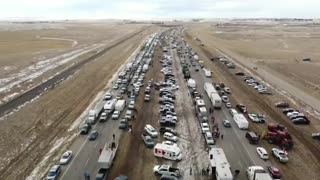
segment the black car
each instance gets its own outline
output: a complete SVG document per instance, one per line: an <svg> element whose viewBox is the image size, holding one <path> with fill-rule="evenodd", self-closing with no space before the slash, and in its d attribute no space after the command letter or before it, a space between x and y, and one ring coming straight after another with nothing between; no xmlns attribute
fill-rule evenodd
<svg viewBox="0 0 320 180"><path fill-rule="evenodd" d="M237 104L236 107L241 113L247 113L247 109L246 106L245 106L242 104Z"/></svg>
<svg viewBox="0 0 320 180"><path fill-rule="evenodd" d="M80 129L80 134L88 134L91 129L91 125L86 123L86 124L83 125Z"/></svg>
<svg viewBox="0 0 320 180"><path fill-rule="evenodd" d="M275 102L275 106L279 108L289 108L289 104L285 102L277 102L276 104Z"/></svg>
<svg viewBox="0 0 320 180"><path fill-rule="evenodd" d="M243 76L246 75L242 72L236 72L235 75L239 76Z"/></svg>
<svg viewBox="0 0 320 180"><path fill-rule="evenodd" d="M98 132L96 131L92 131L89 136L89 140L91 141L95 140L98 136Z"/></svg>
<svg viewBox="0 0 320 180"><path fill-rule="evenodd" d="M310 121L307 119L303 118L299 117L301 118L292 119L292 122L295 124L302 124L306 125L310 124Z"/></svg>
<svg viewBox="0 0 320 180"><path fill-rule="evenodd" d="M177 133L174 129L167 127L161 127L159 130L160 133L163 134L166 132L169 132L173 134L174 135L178 134Z"/></svg>

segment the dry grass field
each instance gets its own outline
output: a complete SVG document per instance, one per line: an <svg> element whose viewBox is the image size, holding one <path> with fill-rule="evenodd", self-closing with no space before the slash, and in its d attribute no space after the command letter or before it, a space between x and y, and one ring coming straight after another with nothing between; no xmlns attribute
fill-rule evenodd
<svg viewBox="0 0 320 180"><path fill-rule="evenodd" d="M320 72L318 70L320 66L320 51L318 50L320 46L320 25L315 25L280 23L271 22L265 23L231 22L225 23L217 23L195 24L190 26L189 32L198 38L208 46L216 47L222 50L229 55L234 58L252 63L259 68L262 68L273 74L274 74L316 98L320 98L320 80L319 82ZM302 58L310 57L313 62L302 62Z"/></svg>
<svg viewBox="0 0 320 180"><path fill-rule="evenodd" d="M77 118L86 108L94 98L106 85L111 77L141 43L146 36L160 29L156 27L147 27L144 25L121 25L103 26L99 29L98 25L80 24L84 28L78 31L78 36L75 31L66 32L63 37L66 38L78 38L79 44L83 43L90 44L115 39L115 42L122 37L126 37L145 28L145 30L111 49L100 58L86 65L69 79L65 81L58 86L46 93L34 102L29 104L0 122L0 152L1 156L0 163L0 179L23 179L28 176L38 163L42 160L44 155L49 151L54 141L66 137L78 131L77 128L70 132L68 130L72 124ZM57 30L57 32L52 30L51 36L57 36L67 30ZM73 30L77 28L72 25ZM88 30L92 29L92 33ZM68 147L68 144L63 145Z"/></svg>

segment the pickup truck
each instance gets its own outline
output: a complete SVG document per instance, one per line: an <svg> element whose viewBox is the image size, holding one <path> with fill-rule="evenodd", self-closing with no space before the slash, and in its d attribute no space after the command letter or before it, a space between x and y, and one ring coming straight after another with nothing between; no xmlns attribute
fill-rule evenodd
<svg viewBox="0 0 320 180"><path fill-rule="evenodd" d="M155 166L154 166L153 170L156 175L168 175L178 177L180 176L180 170L177 168L172 167L169 165L157 165Z"/></svg>
<svg viewBox="0 0 320 180"><path fill-rule="evenodd" d="M96 176L95 180L105 180L107 178L109 171L109 169L104 168L100 168Z"/></svg>
<svg viewBox="0 0 320 180"><path fill-rule="evenodd" d="M141 136L144 142L148 148L153 148L155 144L155 142L153 140L148 134L144 133L141 135Z"/></svg>

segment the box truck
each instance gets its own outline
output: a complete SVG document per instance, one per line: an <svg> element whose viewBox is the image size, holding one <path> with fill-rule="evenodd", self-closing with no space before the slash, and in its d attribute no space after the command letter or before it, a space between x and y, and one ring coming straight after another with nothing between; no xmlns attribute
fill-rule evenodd
<svg viewBox="0 0 320 180"><path fill-rule="evenodd" d="M118 100L115 105L115 110L120 112L123 111L126 105L126 101L124 100Z"/></svg>
<svg viewBox="0 0 320 180"><path fill-rule="evenodd" d="M248 129L249 124L247 120L243 114L234 114L233 119L236 123L240 130L241 129Z"/></svg>

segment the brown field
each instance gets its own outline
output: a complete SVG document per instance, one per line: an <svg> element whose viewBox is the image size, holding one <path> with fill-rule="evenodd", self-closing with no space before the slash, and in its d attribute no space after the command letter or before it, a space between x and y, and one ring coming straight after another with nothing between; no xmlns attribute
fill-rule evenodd
<svg viewBox="0 0 320 180"><path fill-rule="evenodd" d="M104 41L118 40L143 29L145 30L124 42L107 51L103 56L87 64L72 77L42 96L33 103L28 104L17 112L0 121L0 152L1 156L0 163L0 179L23 179L27 177L35 167L43 158L53 144L54 141L74 133L67 131L73 123L86 108L94 98L106 85L112 76L140 44L146 36L160 29L156 27L147 27L144 25L103 25L99 25L82 24L78 25L70 25L74 31L66 32L66 30L52 30L50 36L59 36L59 33L64 34L63 38L74 38L78 37L79 43L94 43ZM77 31L77 26L83 27L83 29ZM71 142L63 145L68 146ZM77 127L74 131L78 131Z"/></svg>
<svg viewBox="0 0 320 180"><path fill-rule="evenodd" d="M223 82L233 90L232 95L233 96L232 101L233 104L242 103L248 107L249 112L262 113L267 115L267 119L274 123L280 123L288 127L290 133L293 137L294 143L294 148L289 153L291 160L287 165L277 164L277 161L271 160L281 171L284 179L316 179L320 176L318 170L320 166L319 161L319 143L311 138L311 133L319 131L320 124L319 117L309 116L312 122L309 126L301 126L293 125L281 112L278 108L274 107L274 103L280 99L287 100L282 94L275 93L271 96L262 96L256 92L238 77L233 75L240 69L231 70L221 63L217 61L213 62L209 60L212 56L217 56L221 55L216 50L216 48L225 48L224 44L219 44L214 41L215 37L204 33L208 31L197 27L193 27L185 31L185 38L199 55L202 60L204 61L205 67L211 69L214 75L213 78L217 80L217 82ZM256 132L261 133L265 131L267 127L264 125L250 124L250 129ZM262 145L270 151L273 146L265 141L262 141ZM285 73L293 73L290 64L286 64L282 62L283 66L289 70ZM205 45L201 47L199 43L196 39L196 37L200 38ZM301 104L293 105L294 108L300 108ZM308 73L309 73L310 69L302 69ZM237 54L232 51L226 51L223 52L226 52L230 53ZM248 48L248 53L252 52ZM242 56L237 55L237 58Z"/></svg>
<svg viewBox="0 0 320 180"><path fill-rule="evenodd" d="M207 46L215 47L229 55L235 59L245 61L276 75L316 98L320 99L320 80L319 82L320 72L316 70L320 68L320 54L319 50L320 42L320 25L281 24L275 23L244 23L231 21L230 23L211 23L190 25L189 32L199 39ZM302 58L310 57L313 62L302 62Z"/></svg>

